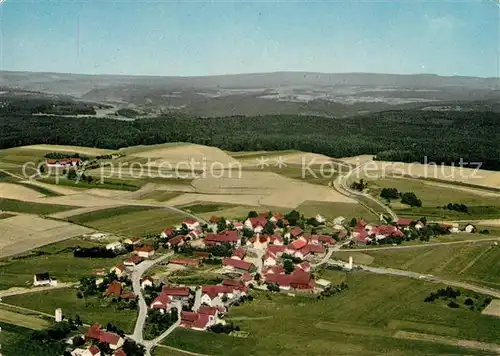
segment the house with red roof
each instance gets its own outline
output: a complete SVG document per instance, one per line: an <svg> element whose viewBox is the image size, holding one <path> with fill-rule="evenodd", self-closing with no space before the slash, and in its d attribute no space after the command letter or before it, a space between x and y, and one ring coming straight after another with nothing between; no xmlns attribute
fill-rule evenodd
<svg viewBox="0 0 500 356"><path fill-rule="evenodd" d="M300 269L296 269L292 274L266 274L265 279L266 283L273 283L278 285L282 289L287 290L291 289L308 290L313 290L315 287L315 282L311 274Z"/></svg>
<svg viewBox="0 0 500 356"><path fill-rule="evenodd" d="M211 233L205 235L204 242L205 246L210 246L227 243L237 245L241 244L241 240L239 232L234 230L227 230L217 234Z"/></svg>
<svg viewBox="0 0 500 356"><path fill-rule="evenodd" d="M398 219L397 224L398 227L404 227L402 228L409 227L413 221L412 219L403 218L399 218L401 219Z"/></svg>
<svg viewBox="0 0 500 356"><path fill-rule="evenodd" d="M269 244L276 245L283 245L283 240L281 234L275 232L272 236L270 236L269 240Z"/></svg>
<svg viewBox="0 0 500 356"><path fill-rule="evenodd" d="M285 270L283 266L279 265L276 266L266 267L262 269L262 271L264 275L271 274L285 274Z"/></svg>
<svg viewBox="0 0 500 356"><path fill-rule="evenodd" d="M120 296L122 292L122 287L121 282L114 280L116 281L112 281L108 286L106 290L103 294L107 297L120 297Z"/></svg>
<svg viewBox="0 0 500 356"><path fill-rule="evenodd" d="M73 356L101 356L101 353L99 348L95 345L92 345L87 348L83 349L82 348L78 348L72 351L71 354Z"/></svg>
<svg viewBox="0 0 500 356"><path fill-rule="evenodd" d="M141 263L144 259L143 257L136 255L127 259L123 262L124 266L128 268L133 268L137 265Z"/></svg>
<svg viewBox="0 0 500 356"><path fill-rule="evenodd" d="M168 262L171 264L176 264L191 267L198 267L200 263L200 261L199 259L181 258L173 258Z"/></svg>
<svg viewBox="0 0 500 356"><path fill-rule="evenodd" d="M48 168L49 167L75 167L80 166L82 162L80 158L66 158L64 159L47 159L45 162Z"/></svg>
<svg viewBox="0 0 500 356"><path fill-rule="evenodd" d="M268 251L274 254L275 256L280 257L287 249L287 247L283 245L269 245L267 249L267 251Z"/></svg>
<svg viewBox="0 0 500 356"><path fill-rule="evenodd" d="M171 310L173 306L171 298L169 296L162 292L159 296L154 299L150 305L150 308L153 309L159 310L162 314Z"/></svg>
<svg viewBox="0 0 500 356"><path fill-rule="evenodd" d="M127 356L125 352L124 353L123 349L119 349L115 351L113 355L114 356Z"/></svg>
<svg viewBox="0 0 500 356"><path fill-rule="evenodd" d="M244 228L244 224L240 222L232 222L233 225L235 229L239 231L243 229Z"/></svg>
<svg viewBox="0 0 500 356"><path fill-rule="evenodd" d="M278 259L276 255L271 252L268 249L263 257L263 264L265 267L276 266L278 262Z"/></svg>
<svg viewBox="0 0 500 356"><path fill-rule="evenodd" d="M266 216L260 216L249 218L245 221L244 226L249 229L254 231L254 233L261 233L267 223L267 214L266 212Z"/></svg>
<svg viewBox="0 0 500 356"><path fill-rule="evenodd" d="M312 265L308 262L303 262L297 265L296 264L296 269L299 269L305 272L310 272L311 266Z"/></svg>
<svg viewBox="0 0 500 356"><path fill-rule="evenodd" d="M321 244L330 246L335 245L337 241L331 236L327 235L319 235L318 238L318 242Z"/></svg>
<svg viewBox="0 0 500 356"><path fill-rule="evenodd" d="M120 348L124 343L124 339L117 334L105 331L102 330L99 324L95 324L87 329L85 336L85 340L95 340L104 343L108 344L111 350L116 350Z"/></svg>
<svg viewBox="0 0 500 356"><path fill-rule="evenodd" d="M296 227L291 230L291 231L284 235L286 236L286 237L295 239L302 235L304 231L299 227Z"/></svg>
<svg viewBox="0 0 500 356"><path fill-rule="evenodd" d="M286 246L288 251L293 254L294 252L299 250L308 244L308 242L306 238L304 237L299 237L299 238L288 245Z"/></svg>
<svg viewBox="0 0 500 356"><path fill-rule="evenodd" d="M115 273L117 277L123 277L126 273L126 269L124 264L120 264L116 266L115 266L110 269L110 273Z"/></svg>
<svg viewBox="0 0 500 356"><path fill-rule="evenodd" d="M171 298L171 300L177 300L183 302L188 302L191 296L191 291L189 287L188 287L187 287L165 286L162 291L163 294L165 294Z"/></svg>
<svg viewBox="0 0 500 356"><path fill-rule="evenodd" d="M253 264L245 261L229 258L224 258L223 261L223 265L226 270L228 270L237 272L246 273L244 272L250 273L254 272L256 268Z"/></svg>
<svg viewBox="0 0 500 356"><path fill-rule="evenodd" d="M140 281L141 289L145 289L147 287L153 287L155 283L154 279L151 277L148 276L143 278Z"/></svg>
<svg viewBox="0 0 500 356"><path fill-rule="evenodd" d="M177 246L182 246L185 242L186 238L187 237L182 235L178 235L170 239L166 242L166 245L170 248Z"/></svg>
<svg viewBox="0 0 500 356"><path fill-rule="evenodd" d="M138 244L141 240L142 239L138 237L134 237L132 238L128 238L123 241L124 244L133 245L134 245Z"/></svg>
<svg viewBox="0 0 500 356"><path fill-rule="evenodd" d="M201 237L203 233L201 229L195 229L191 231L190 231L187 236L187 239L192 240L197 239Z"/></svg>
<svg viewBox="0 0 500 356"><path fill-rule="evenodd" d="M323 254L325 253L325 249L323 245L320 245L308 244L306 245L300 249L295 251L293 255L297 257L302 259L308 256L313 256Z"/></svg>
<svg viewBox="0 0 500 356"><path fill-rule="evenodd" d="M234 251L232 256L231 257L231 258L239 260L243 260L246 254L246 250L240 247Z"/></svg>
<svg viewBox="0 0 500 356"><path fill-rule="evenodd" d="M247 273L245 273L241 275L240 278L244 284L248 286L248 285L253 283L254 282L254 278L251 274Z"/></svg>
<svg viewBox="0 0 500 356"><path fill-rule="evenodd" d="M169 238L175 236L176 234L175 230L172 228L168 228L161 232L160 237L163 238Z"/></svg>
<svg viewBox="0 0 500 356"><path fill-rule="evenodd" d="M202 293L201 300L201 304L205 304L209 306L225 306L223 301L224 297L230 300L245 295L248 291L248 287L242 284L238 286L218 285L201 285L201 292Z"/></svg>
<svg viewBox="0 0 500 356"><path fill-rule="evenodd" d="M105 269L95 269L92 271L92 275L98 276L102 276L106 274Z"/></svg>
<svg viewBox="0 0 500 356"><path fill-rule="evenodd" d="M155 253L154 247L150 245L144 245L146 246L139 247L135 249L134 249L133 253L140 257L147 258L152 257Z"/></svg>
<svg viewBox="0 0 500 356"><path fill-rule="evenodd" d="M203 309L204 312L192 312L182 311L181 316L180 327L193 329L194 330L202 331L206 330L211 326L216 324L218 320L217 314L210 314L207 310Z"/></svg>
<svg viewBox="0 0 500 356"><path fill-rule="evenodd" d="M200 223L195 219L187 219L183 221L183 224L185 224L188 230L194 230L200 228Z"/></svg>

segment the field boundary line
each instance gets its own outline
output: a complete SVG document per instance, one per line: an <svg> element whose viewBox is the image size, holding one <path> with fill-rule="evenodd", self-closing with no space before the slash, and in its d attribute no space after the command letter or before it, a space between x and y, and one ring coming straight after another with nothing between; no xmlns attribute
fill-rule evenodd
<svg viewBox="0 0 500 356"><path fill-rule="evenodd" d="M483 251L471 261L461 270L460 269L459 274L463 274L465 272L470 268L484 255L492 250L493 246L491 246L486 249L486 250Z"/></svg>

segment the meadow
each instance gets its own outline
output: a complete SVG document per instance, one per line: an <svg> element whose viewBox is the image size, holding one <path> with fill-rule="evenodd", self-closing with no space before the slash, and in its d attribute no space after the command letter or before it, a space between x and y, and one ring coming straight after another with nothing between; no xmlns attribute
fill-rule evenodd
<svg viewBox="0 0 500 356"><path fill-rule="evenodd" d="M0 265L0 289L7 289L13 287L27 287L33 283L33 275L37 273L49 272L51 276L61 282L76 282L83 276L89 275L93 269L103 268L108 269L120 263L125 259L125 255L119 256L115 258L77 258L73 256L72 248L78 246L85 247L100 246L99 244L83 240L75 239L71 239L60 243L48 245L33 251L29 254L12 258L4 259Z"/></svg>
<svg viewBox="0 0 500 356"><path fill-rule="evenodd" d="M369 180L369 185L370 193L379 199L380 191L384 188L397 188L399 192L414 192L422 202L422 207L412 207L400 203L399 200L392 200L390 204L393 209L401 216L417 218L425 216L429 219L458 220L467 220L497 218L500 216L500 204L499 202L500 194L478 189L468 189L455 184L449 184L437 183L426 180L407 178L386 178L374 181ZM449 203L461 203L467 205L469 209L469 213L462 213L441 208Z"/></svg>
<svg viewBox="0 0 500 356"><path fill-rule="evenodd" d="M124 206L124 207L105 209L79 215L68 217L69 221L91 227L104 232L108 232L128 237L135 237L147 234L156 233L158 234L166 228L170 226L180 224L184 219L185 215L163 208L139 206Z"/></svg>
<svg viewBox="0 0 500 356"><path fill-rule="evenodd" d="M127 333L132 332L134 327L137 316L137 312L132 310L120 310L95 297L91 297L84 299L78 299L76 296L76 290L72 288L62 288L48 291L43 291L20 295L4 297L3 302L7 304L15 305L41 312L52 314L56 308L62 308L63 314L67 317L74 317L78 314L82 321L89 325L96 322L105 325L110 322L122 329Z"/></svg>
<svg viewBox="0 0 500 356"><path fill-rule="evenodd" d="M500 288L500 247L495 245L491 242L484 242L468 243L417 248L380 250L357 252L355 250L335 252L332 258L346 260L352 255L355 264L366 264L412 271L420 273L437 275L465 281L480 285L485 284Z"/></svg>
<svg viewBox="0 0 500 356"><path fill-rule="evenodd" d="M1 352L7 356L10 355L14 355L18 354L19 350L15 345L23 339L32 333L33 330L29 328L20 326L5 322L0 321L0 329L1 327L0 338Z"/></svg>
<svg viewBox="0 0 500 356"><path fill-rule="evenodd" d="M77 207L66 205L60 205L48 204L32 202L28 202L20 200L12 199L0 198L0 210L7 211L23 213L34 214L47 215L59 212L71 210Z"/></svg>
<svg viewBox="0 0 500 356"><path fill-rule="evenodd" d="M257 293L255 301L231 308L226 320L231 321L250 334L248 338L238 338L229 336L178 329L162 342L167 345L193 352L211 355L239 355L243 354L260 355L325 355L335 353L345 355L408 355L412 354L429 355L469 355L471 350L435 343L400 338L398 332L405 331L492 343L498 341L500 331L497 327L498 320L466 309L451 309L440 304L424 303L425 297L439 285L403 278L356 273L346 275L347 291L319 301L308 295L292 297L282 294ZM487 355L488 353L475 349L474 355Z"/></svg>

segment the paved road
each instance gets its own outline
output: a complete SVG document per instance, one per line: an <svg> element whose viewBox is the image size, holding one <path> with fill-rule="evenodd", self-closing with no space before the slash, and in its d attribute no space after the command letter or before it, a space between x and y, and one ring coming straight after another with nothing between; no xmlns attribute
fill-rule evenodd
<svg viewBox="0 0 500 356"><path fill-rule="evenodd" d="M367 162L360 165L343 175L342 174L337 177L333 183L333 187L340 193L344 195L348 196L352 198L361 197L368 199L376 204L382 208L382 210L388 213L395 222L399 219L396 213L390 208L377 199L368 194L363 193L352 189L347 184L348 180L352 174L357 173L366 165L371 162Z"/></svg>
<svg viewBox="0 0 500 356"><path fill-rule="evenodd" d="M351 240L347 240L342 243L337 244L332 247L330 247L326 255L318 262L314 264L311 264L311 267L316 267L326 263L329 261L333 253L337 251L341 251L341 248L344 246L349 244Z"/></svg>
<svg viewBox="0 0 500 356"><path fill-rule="evenodd" d="M463 282L446 279L438 277L431 275L418 273L414 272L382 267L374 267L362 265L353 265L354 268L360 268L361 270L373 273L388 275L393 275L416 279L429 281L438 283L442 283L447 285L470 290L486 295L488 295L496 298L500 298L500 290L495 290L490 288L482 287ZM329 263L337 265L345 266L345 261L330 260Z"/></svg>
<svg viewBox="0 0 500 356"><path fill-rule="evenodd" d="M148 308L141 290L140 280L145 272L154 265L172 256L173 252L167 254L153 260L147 260L141 263L134 268L132 275L132 280L133 290L135 294L139 297L139 313L133 334L129 336L135 341L139 343L144 343L143 335L143 331L145 322L147 315Z"/></svg>

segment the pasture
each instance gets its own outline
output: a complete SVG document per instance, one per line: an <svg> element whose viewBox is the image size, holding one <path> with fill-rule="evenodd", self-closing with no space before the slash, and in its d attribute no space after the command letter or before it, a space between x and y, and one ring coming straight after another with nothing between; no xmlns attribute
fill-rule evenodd
<svg viewBox="0 0 500 356"><path fill-rule="evenodd" d="M0 308L0 325L3 323L10 323L22 327L35 330L38 330L46 328L51 325L47 321L39 317L17 313L6 309Z"/></svg>
<svg viewBox="0 0 500 356"><path fill-rule="evenodd" d="M113 306L104 301L100 300L96 297L90 297L83 299L76 298L76 290L72 288L62 288L48 291L43 291L7 297L2 298L4 303L19 306L33 310L51 314L53 314L56 308L62 308L66 317L73 317L78 314L84 323L89 324L96 322L105 325L110 322L122 329L127 333L132 332L135 322L137 316L137 312L132 310L119 310Z"/></svg>
<svg viewBox="0 0 500 356"><path fill-rule="evenodd" d="M430 274L457 279L480 285L485 284L500 289L500 248L491 242L479 242L416 248L379 250L358 252L354 250L335 252L332 258L347 261L349 256L353 257L355 264L367 264L412 271L424 274Z"/></svg>
<svg viewBox="0 0 500 356"><path fill-rule="evenodd" d="M472 350L425 341L399 339L397 333L403 331L417 331L425 335L451 337L462 340L474 340L493 343L497 342L500 335L496 319L464 309L451 309L446 306L423 302L426 296L437 288L435 284L403 278L353 273L347 275L346 280L350 290L320 301L309 295L289 297L284 294L257 293L255 301L231 308L226 319L240 326L241 330L249 333L249 338L237 338L229 336L178 329L162 343L185 350L210 355L239 355L243 354L264 355L327 355L334 352L344 355L408 355L412 354L431 355L470 355ZM487 355L489 353L474 349L474 355Z"/></svg>
<svg viewBox="0 0 500 356"><path fill-rule="evenodd" d="M9 322L4 322L0 321L0 326L2 331L0 333L0 338L1 352L6 355L15 355L19 354L19 349L15 346L31 334L33 330L29 328L15 325Z"/></svg>
<svg viewBox="0 0 500 356"><path fill-rule="evenodd" d="M164 208L141 206L124 206L122 207L104 209L69 217L69 221L85 225L100 231L113 233L125 237L136 237L144 234L159 233L166 228L172 225L176 225L181 224L185 217L183 214Z"/></svg>

